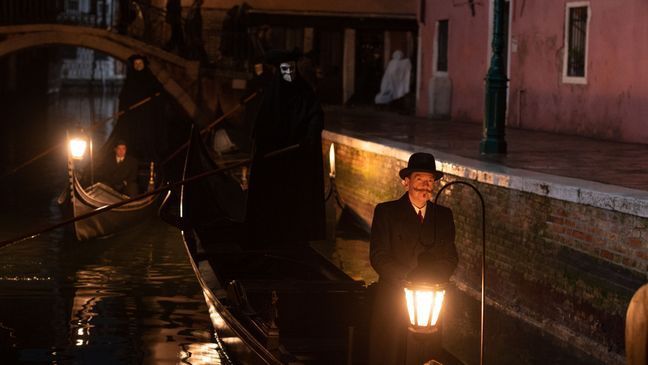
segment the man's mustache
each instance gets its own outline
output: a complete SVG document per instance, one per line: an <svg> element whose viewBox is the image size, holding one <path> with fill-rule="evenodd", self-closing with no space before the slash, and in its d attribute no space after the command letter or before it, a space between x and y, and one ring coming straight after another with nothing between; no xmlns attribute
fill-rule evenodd
<svg viewBox="0 0 648 365"><path fill-rule="evenodd" d="M425 189L417 188L413 188L414 191L419 192L426 192L431 194L434 191L431 189Z"/></svg>

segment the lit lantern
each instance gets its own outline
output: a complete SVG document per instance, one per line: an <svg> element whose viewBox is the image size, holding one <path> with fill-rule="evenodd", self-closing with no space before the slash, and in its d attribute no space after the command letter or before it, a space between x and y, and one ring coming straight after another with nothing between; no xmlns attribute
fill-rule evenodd
<svg viewBox="0 0 648 365"><path fill-rule="evenodd" d="M331 143L329 151L329 164L330 170L329 175L331 178L335 178L336 174L335 161L335 150L334 145L335 144Z"/></svg>
<svg viewBox="0 0 648 365"><path fill-rule="evenodd" d="M85 153L88 143L86 139L78 137L69 139L68 146L69 152L71 157L76 160L80 160L84 158Z"/></svg>
<svg viewBox="0 0 648 365"><path fill-rule="evenodd" d="M418 258L418 265L408 276L404 289L410 323L409 328L411 332L422 334L429 334L437 332L446 290L446 284L449 276L445 271L442 264L434 260L434 256L424 251Z"/></svg>
<svg viewBox="0 0 648 365"><path fill-rule="evenodd" d="M440 284L429 284L409 282L405 288L405 293L410 323L409 327L410 331L417 333L434 333L438 328L437 324L440 317L442 307L445 295L445 286Z"/></svg>

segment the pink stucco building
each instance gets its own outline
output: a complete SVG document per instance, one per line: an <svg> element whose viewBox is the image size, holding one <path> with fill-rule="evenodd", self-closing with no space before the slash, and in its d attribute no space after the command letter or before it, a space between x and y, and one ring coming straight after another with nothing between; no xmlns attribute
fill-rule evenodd
<svg viewBox="0 0 648 365"><path fill-rule="evenodd" d="M648 67L645 62L648 55L648 22L648 2L641 0L614 1L604 0L575 1L557 0L535 1L507 0L506 4L507 44L506 50L507 70L510 79L508 99L507 126L587 136L627 142L648 143ZM417 113L421 116L449 116L453 119L482 123L484 110L484 80L490 60L493 6L493 0L475 1L473 16L470 1L432 0L420 0L419 16L420 28L420 56L417 92Z"/></svg>

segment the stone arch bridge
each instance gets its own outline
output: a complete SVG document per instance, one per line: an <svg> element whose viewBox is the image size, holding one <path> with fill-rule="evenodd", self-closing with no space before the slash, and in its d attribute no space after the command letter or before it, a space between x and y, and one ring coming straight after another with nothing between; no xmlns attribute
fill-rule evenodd
<svg viewBox="0 0 648 365"><path fill-rule="evenodd" d="M103 29L72 25L46 24L29 25L0 26L0 57L24 49L54 45L68 45L88 48L102 52L125 62L132 54L141 54L149 58L149 66L152 72L166 90L192 119L200 119L199 110L195 102L199 82L199 63L195 61L190 61L161 49L138 40Z"/></svg>

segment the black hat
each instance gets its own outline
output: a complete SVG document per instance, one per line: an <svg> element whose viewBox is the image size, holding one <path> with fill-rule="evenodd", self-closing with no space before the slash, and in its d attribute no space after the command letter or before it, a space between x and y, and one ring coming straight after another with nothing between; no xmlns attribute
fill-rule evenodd
<svg viewBox="0 0 648 365"><path fill-rule="evenodd" d="M402 179L404 179L414 172L424 172L433 174L436 181L443 176L443 173L436 170L435 160L432 154L420 152L418 152L411 155L409 159L408 164L406 168L400 170L399 175Z"/></svg>
<svg viewBox="0 0 648 365"><path fill-rule="evenodd" d="M118 147L116 146L122 145L127 146L127 144L125 140L123 139L118 139L114 142L113 147Z"/></svg>
<svg viewBox="0 0 648 365"><path fill-rule="evenodd" d="M282 63L284 63L298 60L300 56L300 53L298 49L291 51L280 49L272 49L267 51L265 55L265 63L273 65L278 66Z"/></svg>

